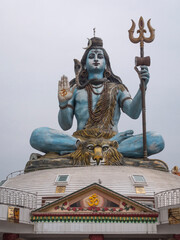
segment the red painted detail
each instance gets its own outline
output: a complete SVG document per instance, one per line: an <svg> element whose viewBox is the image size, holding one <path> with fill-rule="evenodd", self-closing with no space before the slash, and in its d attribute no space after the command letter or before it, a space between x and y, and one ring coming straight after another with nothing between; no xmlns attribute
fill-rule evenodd
<svg viewBox="0 0 180 240"><path fill-rule="evenodd" d="M173 238L177 240L180 240L180 234L176 235L177 234L173 235Z"/></svg>
<svg viewBox="0 0 180 240"><path fill-rule="evenodd" d="M130 214L126 213L118 213L120 214L116 213L99 213L95 212L94 214L94 212L90 213L77 213L79 212L73 213L66 213L60 212L62 213L32 213L32 216L103 216L107 217L105 216L116 217L158 217L158 213L151 213L153 214L147 213L128 213Z"/></svg>
<svg viewBox="0 0 180 240"><path fill-rule="evenodd" d="M19 238L19 234L8 233L4 233L3 236L3 240L17 240L15 239Z"/></svg>
<svg viewBox="0 0 180 240"><path fill-rule="evenodd" d="M104 235L100 235L92 234L90 236L89 234L89 239L92 240L104 240Z"/></svg>

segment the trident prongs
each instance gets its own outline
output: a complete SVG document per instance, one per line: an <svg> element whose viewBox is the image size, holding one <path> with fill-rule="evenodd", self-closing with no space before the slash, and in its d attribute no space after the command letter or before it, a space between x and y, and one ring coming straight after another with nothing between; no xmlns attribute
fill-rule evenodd
<svg viewBox="0 0 180 240"><path fill-rule="evenodd" d="M146 30L144 28L144 20L142 16L141 16L139 20L139 30L137 30L137 33L140 35L136 38L133 36L134 32L136 26L134 21L132 19L131 22L132 20L132 25L130 29L129 30L129 38L131 42L136 43L140 42L140 46L143 47L144 43L144 42L149 43L153 41L155 37L155 29L153 29L150 23L150 21L151 19L148 20L147 24L150 34L150 36L148 38L144 36L144 33L146 33Z"/></svg>

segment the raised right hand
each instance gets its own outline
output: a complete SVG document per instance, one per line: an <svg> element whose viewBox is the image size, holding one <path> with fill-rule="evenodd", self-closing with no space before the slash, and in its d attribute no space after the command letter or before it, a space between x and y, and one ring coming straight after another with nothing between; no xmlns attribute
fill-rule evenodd
<svg viewBox="0 0 180 240"><path fill-rule="evenodd" d="M68 79L64 74L61 78L61 79L58 83L58 96L59 102L63 102L67 101L71 99L73 94L74 88L71 90L70 91L69 81L68 83Z"/></svg>

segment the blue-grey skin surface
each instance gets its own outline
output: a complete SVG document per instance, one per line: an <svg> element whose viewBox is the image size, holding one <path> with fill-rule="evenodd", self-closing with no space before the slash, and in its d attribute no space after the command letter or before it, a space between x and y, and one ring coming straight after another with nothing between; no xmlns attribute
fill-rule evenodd
<svg viewBox="0 0 180 240"><path fill-rule="evenodd" d="M66 77L63 76L59 84L59 106L65 106L68 104L72 105L74 109L67 107L64 109L60 109L58 117L59 124L63 130L67 130L71 128L73 123L73 118L75 114L77 121L77 130L80 130L84 128L86 123L89 118L88 101L87 93L85 89L78 89L75 87L72 89L69 88L69 84ZM50 152L56 152L62 155L63 154L73 152L76 148L76 143L77 139L71 136L69 136L57 130L54 130L46 127L42 127L34 130L31 136L30 143L32 147L45 153ZM119 143L118 151L126 157L130 157L139 158L143 157L143 139L142 134L137 135L133 135L133 130L129 130L124 132L118 133L118 122L120 118L121 112L120 106L124 98L130 97L128 90L121 91L120 89L116 98L116 104L114 114L112 130L117 133L111 140L115 140ZM86 68L88 72L88 80L93 79L102 79L104 71L106 67L106 63L102 49L93 49L89 51L86 62ZM140 88L134 98L125 100L123 106L123 112L133 119L138 119L142 108ZM164 146L163 138L158 134L154 132L147 132L147 150L148 156L155 154L163 150ZM147 66L142 66L140 74L145 83L146 87L149 80L149 74ZM92 108L94 109L100 96L92 93ZM62 89L66 89L68 93L66 97L61 96L60 91ZM97 93L103 91L103 85L102 87L94 89Z"/></svg>

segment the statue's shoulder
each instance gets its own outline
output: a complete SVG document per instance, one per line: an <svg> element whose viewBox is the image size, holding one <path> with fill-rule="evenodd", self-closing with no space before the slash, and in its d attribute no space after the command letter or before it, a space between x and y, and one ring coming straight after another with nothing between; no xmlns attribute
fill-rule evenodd
<svg viewBox="0 0 180 240"><path fill-rule="evenodd" d="M114 89L119 90L123 92L126 91L128 91L127 87L122 83L108 82L108 85L109 89Z"/></svg>

